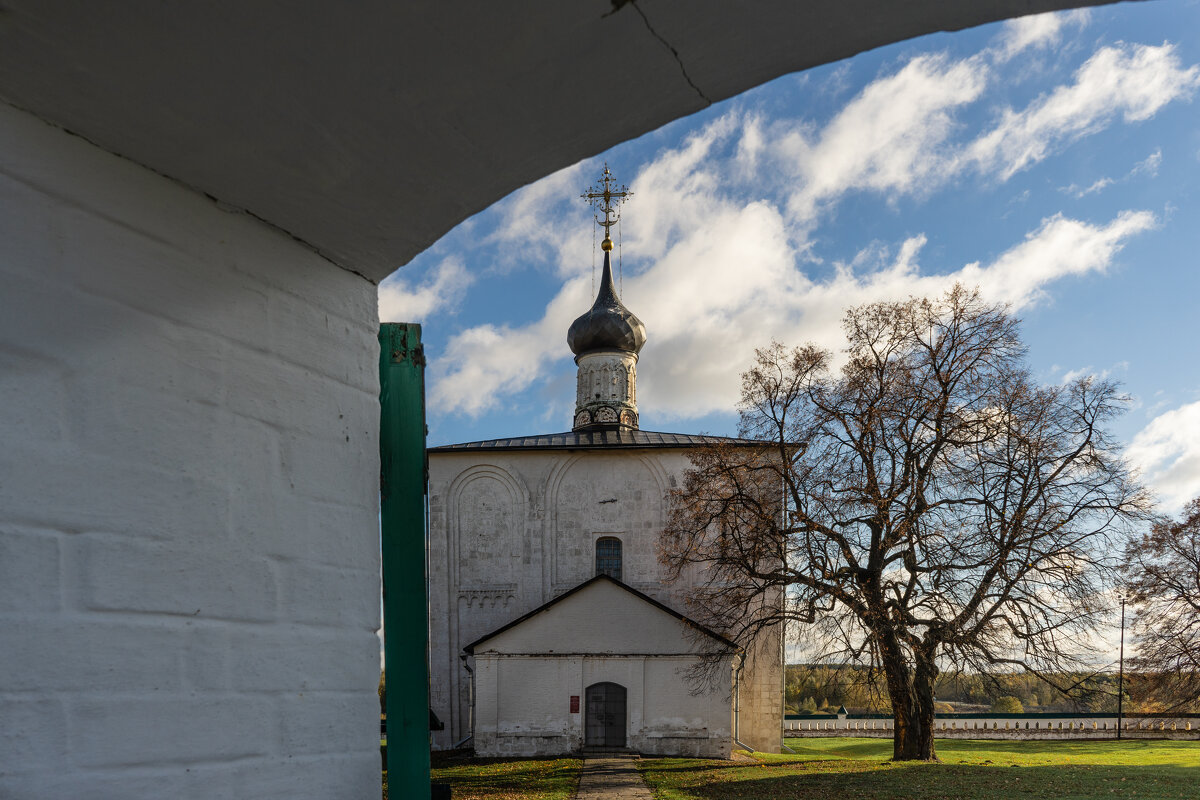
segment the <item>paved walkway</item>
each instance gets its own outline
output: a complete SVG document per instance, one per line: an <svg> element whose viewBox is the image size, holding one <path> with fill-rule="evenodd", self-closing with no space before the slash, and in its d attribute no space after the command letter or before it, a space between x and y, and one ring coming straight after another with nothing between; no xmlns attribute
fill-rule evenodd
<svg viewBox="0 0 1200 800"><path fill-rule="evenodd" d="M652 796L637 770L635 758L631 755L589 757L584 760L579 788L576 800L652 800Z"/></svg>

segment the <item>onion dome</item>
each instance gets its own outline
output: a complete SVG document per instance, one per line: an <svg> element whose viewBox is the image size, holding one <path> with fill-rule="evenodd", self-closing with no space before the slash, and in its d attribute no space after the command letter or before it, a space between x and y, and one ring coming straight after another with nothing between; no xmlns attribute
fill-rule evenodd
<svg viewBox="0 0 1200 800"><path fill-rule="evenodd" d="M569 328L567 339L569 347L576 356L589 352L601 350L617 350L638 354L646 341L645 325L622 304L615 291L611 269L609 251L605 248L603 270L599 292L591 309L575 320Z"/></svg>

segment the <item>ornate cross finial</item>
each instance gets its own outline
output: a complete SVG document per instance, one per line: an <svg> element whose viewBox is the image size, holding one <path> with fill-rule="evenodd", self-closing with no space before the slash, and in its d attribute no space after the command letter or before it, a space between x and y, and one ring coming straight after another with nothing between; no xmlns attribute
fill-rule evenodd
<svg viewBox="0 0 1200 800"><path fill-rule="evenodd" d="M604 228L605 236L601 245L603 250L609 251L613 248L609 230L620 220L619 206L633 193L623 184L618 188L614 188L615 182L606 162L601 179L581 196L592 206L597 224Z"/></svg>

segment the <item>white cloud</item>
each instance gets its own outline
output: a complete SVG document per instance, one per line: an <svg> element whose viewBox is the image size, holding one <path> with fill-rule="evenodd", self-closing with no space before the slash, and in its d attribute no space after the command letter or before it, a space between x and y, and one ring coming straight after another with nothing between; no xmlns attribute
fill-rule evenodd
<svg viewBox="0 0 1200 800"><path fill-rule="evenodd" d="M996 172L1003 180L1045 158L1057 148L1098 130L1120 115L1127 122L1145 121L1170 101L1189 97L1200 81L1200 67L1183 68L1173 45L1152 46L1119 44L1098 50L1076 71L1074 83L1059 87L1035 100L1024 110L1004 109L997 127L972 142L964 156L983 170Z"/></svg>
<svg viewBox="0 0 1200 800"><path fill-rule="evenodd" d="M1108 370L1103 370L1098 375L1092 366L1088 365L1079 369L1066 371L1061 377L1061 383L1065 385L1084 377L1094 377L1102 379L1108 375Z"/></svg>
<svg viewBox="0 0 1200 800"><path fill-rule="evenodd" d="M1073 196L1078 199L1090 194L1098 192L1118 182L1124 183L1140 175L1156 176L1163 156L1160 148L1133 166L1127 174L1117 180L1107 177L1100 178L1087 187L1082 188L1077 184L1061 187L1060 191Z"/></svg>
<svg viewBox="0 0 1200 800"><path fill-rule="evenodd" d="M952 60L942 54L916 56L895 74L880 78L863 89L818 135L808 135L802 127L781 135L774 147L779 158L799 182L800 189L789 199L789 213L800 221L812 221L822 203L829 203L850 191L866 189L882 192L915 193L943 181L952 165L945 157L945 144L956 129L955 110L979 99L987 84L987 66L979 59Z"/></svg>
<svg viewBox="0 0 1200 800"><path fill-rule="evenodd" d="M1189 500L1200 495L1200 401L1196 401L1158 415L1134 437L1126 452L1130 461L1139 467L1148 486L1156 492L1170 514L1176 512Z"/></svg>
<svg viewBox="0 0 1200 800"><path fill-rule="evenodd" d="M648 325L649 341L642 355L640 389L646 408L668 416L693 417L733 407L738 376L756 348L772 338L840 347L840 320L846 307L876 300L940 293L955 282L980 286L986 297L1022 308L1044 299L1053 282L1107 270L1127 240L1157 224L1151 212L1130 210L1100 224L1055 214L993 261L923 270L918 262L926 237L917 233L898 245L867 244L851 262L833 264L833 274L815 282L799 267L818 260L811 235L823 217L851 192L875 192L891 199L928 192L968 171L981 170L1005 178L1063 146L1122 118L1136 122L1200 84L1200 68L1182 69L1172 47L1121 46L1099 49L1075 74L1073 82L1050 91L1021 111L1006 110L995 129L973 139L956 114L982 98L994 70L982 55L956 60L943 55L921 55L865 87L822 127L803 120L773 121L734 109L707 124L677 147L663 150L632 179L636 211L624 223L624 244L638 256L638 272L624 276L624 300ZM583 178L580 165L517 193L502 206L496 240L541 242L555 253L563 285L541 319L523 326L480 325L460 332L431 366L431 402L443 413L479 414L568 364L565 331L590 302L590 282L579 274L587 259L589 231L569 209ZM1027 49L1054 40L1053 27L1043 20L1011 41Z"/></svg>
<svg viewBox="0 0 1200 800"><path fill-rule="evenodd" d="M659 258L672 243L681 237L691 235L713 218L720 215L728 202L725 196L735 180L734 173L741 171L741 184L753 184L759 173L745 170L746 161L735 158L733 168L722 174L727 165L725 160L716 156L714 150L739 136L739 151L746 152L761 146L753 141L762 135L754 117L746 118L735 111L723 115L686 139L680 147L663 151L655 160L643 166L632 182L637 210L624 225L628 245L642 257Z"/></svg>
<svg viewBox="0 0 1200 800"><path fill-rule="evenodd" d="M1089 377L1099 380L1107 379L1115 370L1126 371L1129 365L1127 361L1121 361L1106 369L1096 370L1093 366L1089 365L1078 369L1066 371L1061 377L1061 383L1065 385L1073 382L1081 378ZM1059 367L1054 367L1051 371L1057 371Z"/></svg>
<svg viewBox="0 0 1200 800"><path fill-rule="evenodd" d="M1155 224L1149 212L1124 212L1104 226L1056 216L986 266L973 263L944 274L922 274L917 259L926 239L919 235L903 242L893 258L882 248L867 248L853 264L839 264L831 278L815 283L796 267L783 213L761 200L739 207L722 203L642 274L626 278L625 303L647 323L649 340L642 355L639 393L648 408L669 417L692 417L731 408L737 401L738 377L757 347L773 338L792 343L814 341L829 348L841 347L840 321L846 307L877 300L942 292L955 282L979 285L988 298L1021 308L1039 300L1053 281L1106 269L1126 239ZM430 366L435 375L433 402L442 411L476 414L502 403L505 396L529 387L551 362L566 359L565 333L570 323L590 302L588 282L581 278L567 282L539 321L520 327L475 326L454 338L442 360Z"/></svg>
<svg viewBox="0 0 1200 800"><path fill-rule="evenodd" d="M1162 152L1160 147L1145 159L1134 166L1130 173L1130 177L1141 174L1146 174L1152 177L1156 176L1162 160Z"/></svg>
<svg viewBox="0 0 1200 800"><path fill-rule="evenodd" d="M392 321L421 322L431 315L459 302L474 279L457 258L450 257L444 260L435 267L433 276L419 287L411 285L400 277L401 272L381 283L378 290L379 319L384 322Z"/></svg>
<svg viewBox="0 0 1200 800"><path fill-rule="evenodd" d="M1087 187L1082 188L1075 183L1060 190L1078 199L1100 191L1115 182L1112 178L1104 177L1097 180Z"/></svg>
<svg viewBox="0 0 1200 800"><path fill-rule="evenodd" d="M590 305L588 282L583 278L576 278L567 282L552 301L541 319L527 325L517 327L486 325L471 327L452 337L444 353L432 358L429 364L431 380L430 405L440 413L461 412L474 415L503 402L506 397L527 388L539 378L544 364L567 353L566 333L571 321Z"/></svg>
<svg viewBox="0 0 1200 800"><path fill-rule="evenodd" d="M996 71L982 54L957 60L939 53L918 55L892 74L885 74L868 84L822 128L802 120L768 121L753 113L728 112L692 135L682 147L666 150L633 179L638 213L624 224L626 241L642 256L659 257L670 243L710 215L722 189L750 187L760 195L789 192L785 207L792 237L798 241L817 224L819 216L853 192L870 191L895 197L929 193L969 169L995 173L1003 180L1063 146L1110 124L1121 114L1128 122L1146 119L1168 102L1189 96L1200 81L1200 67L1181 68L1174 46L1121 45L1099 49L1075 74L1072 84L1059 86L1021 110L1005 109L997 126L965 144L953 141L964 126L957 114L982 99ZM569 213L584 179L582 163L560 171L515 193L500 206L501 219L493 239L535 248L550 247L563 277L577 274L582 256L591 250L590 231ZM1027 48L1051 43L1066 24L1082 24L1087 15L1069 12L1027 17L1009 24L999 39L1002 46ZM1114 181L1103 177L1086 188L1070 187L1069 192L1086 194L1099 191ZM715 151L733 142L732 155L727 158ZM1156 164L1154 154L1144 163L1148 169Z"/></svg>
<svg viewBox="0 0 1200 800"><path fill-rule="evenodd" d="M1044 49L1056 44L1061 40L1063 29L1069 25L1083 26L1089 19L1089 12L1085 8L1063 12L1052 12L1027 16L1008 21L1004 24L996 52L997 60L1006 61L1018 54L1031 49Z"/></svg>
<svg viewBox="0 0 1200 800"><path fill-rule="evenodd" d="M1130 123L1147 119L1169 102L1190 97L1200 80L1200 67L1183 68L1173 45L1119 45L1101 48L1076 71L1072 83L1055 88L1020 110L1004 109L997 124L963 146L952 141L962 126L957 113L981 99L996 73L981 55L955 60L941 53L916 56L895 73L882 76L863 88L822 130L793 120L767 127L757 118L743 126L738 161L741 171L759 166L759 180L783 179L797 186L786 205L790 219L803 226L812 226L820 214L854 191L871 191L894 196L928 193L969 168L996 174L1003 181L1073 141L1103 129L1119 117ZM1055 40L1048 35L1076 17L1058 14L1028 18L1032 27L1018 38L1023 48ZM1080 196L1101 190L1114 181L1103 177L1084 189L1071 187ZM712 130L717 138L737 132ZM696 144L712 146L703 136ZM1145 168L1156 166L1152 155Z"/></svg>
<svg viewBox="0 0 1200 800"><path fill-rule="evenodd" d="M498 261L491 266L500 270L523 267L530 259L531 251L544 250L557 263L561 274L577 274L579 257L587 251L590 232L583 226L576 225L569 227L563 225L564 210L571 206L582 207L584 201L578 197L584 180L584 161L558 171L515 192L498 206L501 218L489 240L516 246L500 249Z"/></svg>
<svg viewBox="0 0 1200 800"><path fill-rule="evenodd" d="M990 299L1010 303L1017 309L1042 299L1046 285L1062 277L1104 271L1128 238L1152 228L1156 224L1154 216L1146 211L1124 211L1107 225L1100 227L1059 215L1046 219L1038 230L1028 235L1025 241L1007 251L986 268L970 263L957 273L958 279L969 285L978 285Z"/></svg>

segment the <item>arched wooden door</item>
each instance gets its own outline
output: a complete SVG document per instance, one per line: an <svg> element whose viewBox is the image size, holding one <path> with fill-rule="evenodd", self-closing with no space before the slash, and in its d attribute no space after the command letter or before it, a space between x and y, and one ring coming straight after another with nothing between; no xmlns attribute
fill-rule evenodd
<svg viewBox="0 0 1200 800"><path fill-rule="evenodd" d="M601 682L586 688L585 747L625 747L626 713L627 692L625 687L611 682Z"/></svg>

